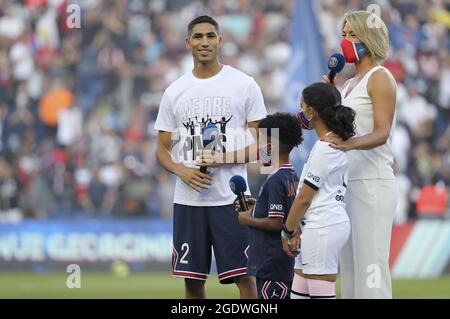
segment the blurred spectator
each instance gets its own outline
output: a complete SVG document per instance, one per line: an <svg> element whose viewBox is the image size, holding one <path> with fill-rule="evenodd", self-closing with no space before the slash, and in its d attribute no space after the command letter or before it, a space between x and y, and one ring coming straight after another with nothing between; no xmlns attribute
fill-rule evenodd
<svg viewBox="0 0 450 319"><path fill-rule="evenodd" d="M60 111L58 115L57 132L57 140L59 144L67 146L71 145L77 141L81 137L82 131L82 114L79 109L74 107L74 108L63 110Z"/></svg>
<svg viewBox="0 0 450 319"><path fill-rule="evenodd" d="M72 92L63 86L60 79L55 79L46 93L42 97L39 104L39 113L40 119L45 126L48 133L52 138L56 136L58 125L59 115L64 111L71 107L74 99Z"/></svg>
<svg viewBox="0 0 450 319"><path fill-rule="evenodd" d="M14 170L12 166L0 159L0 221L5 222L16 222L22 220L22 211L19 200L22 185L20 185Z"/></svg>
<svg viewBox="0 0 450 319"><path fill-rule="evenodd" d="M413 84L408 87L408 93L398 105L397 113L398 117L398 120L404 122L408 127L411 131L415 132L422 126L427 122L431 121L432 122L436 119L437 115L437 110L435 106L427 102L425 98L417 93L417 87Z"/></svg>
<svg viewBox="0 0 450 319"><path fill-rule="evenodd" d="M416 205L417 205L416 209L417 215L421 217L438 216L442 217L446 214L448 196L446 186L440 181L433 184L427 185L422 188L419 192Z"/></svg>
<svg viewBox="0 0 450 319"><path fill-rule="evenodd" d="M394 216L394 223L400 225L405 223L408 221L410 208L411 192L411 182L409 178L403 173L396 173L396 175L398 186L398 190L399 196L396 210Z"/></svg>

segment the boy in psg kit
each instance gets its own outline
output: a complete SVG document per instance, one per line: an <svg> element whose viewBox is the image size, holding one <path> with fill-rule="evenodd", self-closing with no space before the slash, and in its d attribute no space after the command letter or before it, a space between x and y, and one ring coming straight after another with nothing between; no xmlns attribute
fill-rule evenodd
<svg viewBox="0 0 450 319"><path fill-rule="evenodd" d="M284 253L279 233L295 198L299 179L289 161L289 155L292 149L302 143L302 132L300 124L295 117L287 113L276 113L261 120L258 126L260 130L260 141L267 141L267 145L259 145L260 159L266 159L265 165L272 165L275 169L268 177L262 186L257 200L252 198L248 199L249 211L239 212L239 203L236 204L240 223L251 227L251 238L248 253L247 274L251 275L256 277L257 290L259 299L289 299L294 272L294 258L288 256ZM275 138L272 133L274 129L278 129L279 141L275 142ZM272 154L279 154L279 158L273 158ZM266 129L267 138L263 137L265 131L260 129ZM279 148L277 153L275 147Z"/></svg>

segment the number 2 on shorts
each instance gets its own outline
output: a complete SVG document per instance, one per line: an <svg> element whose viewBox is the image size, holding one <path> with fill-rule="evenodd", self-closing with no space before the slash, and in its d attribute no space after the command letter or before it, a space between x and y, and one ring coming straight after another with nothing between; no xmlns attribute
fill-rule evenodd
<svg viewBox="0 0 450 319"><path fill-rule="evenodd" d="M188 243L183 243L181 247L182 253L184 250L184 253L181 258L180 261L181 264L188 264L188 260L185 260L186 257L189 252L189 247Z"/></svg>

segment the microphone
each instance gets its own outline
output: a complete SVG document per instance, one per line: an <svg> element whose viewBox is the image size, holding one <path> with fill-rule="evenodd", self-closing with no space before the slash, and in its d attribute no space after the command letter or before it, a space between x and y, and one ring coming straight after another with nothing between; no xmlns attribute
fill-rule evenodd
<svg viewBox="0 0 450 319"><path fill-rule="evenodd" d="M202 135L203 147L204 148L206 148L210 143L215 142L220 133L219 130L216 125L212 124L208 124L205 128ZM200 172L203 173L207 173L207 167L203 166L200 167Z"/></svg>
<svg viewBox="0 0 450 319"><path fill-rule="evenodd" d="M238 196L238 198L240 206L240 211L246 211L249 209L248 206L244 192L247 190L247 185L245 180L242 176L238 175L235 175L230 179L229 184L232 191L232 192Z"/></svg>
<svg viewBox="0 0 450 319"><path fill-rule="evenodd" d="M345 59L343 55L339 53L333 53L328 60L328 68L330 72L329 71L328 77L330 81L331 85L332 83L333 85L334 79L337 73L341 72L345 65Z"/></svg>

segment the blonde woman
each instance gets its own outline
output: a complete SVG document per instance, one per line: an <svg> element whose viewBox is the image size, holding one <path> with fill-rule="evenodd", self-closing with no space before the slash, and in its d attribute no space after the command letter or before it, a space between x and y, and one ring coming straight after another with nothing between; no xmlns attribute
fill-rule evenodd
<svg viewBox="0 0 450 319"><path fill-rule="evenodd" d="M342 103L355 111L356 137L344 141L331 138L327 138L332 147L348 152L348 186L345 198L346 207L351 223L351 232L349 240L342 250L340 269L342 281L341 294L342 298L392 298L391 278L388 263L393 216L397 203L397 186L392 167L393 155L391 147L392 137L395 126L396 100L396 83L391 73L380 64L387 58L389 45L388 31L383 21L377 16L365 11L355 11L345 15L342 25L342 50L347 63L354 63L356 70L356 75L345 83L342 92ZM326 75L323 82L327 82Z"/></svg>

